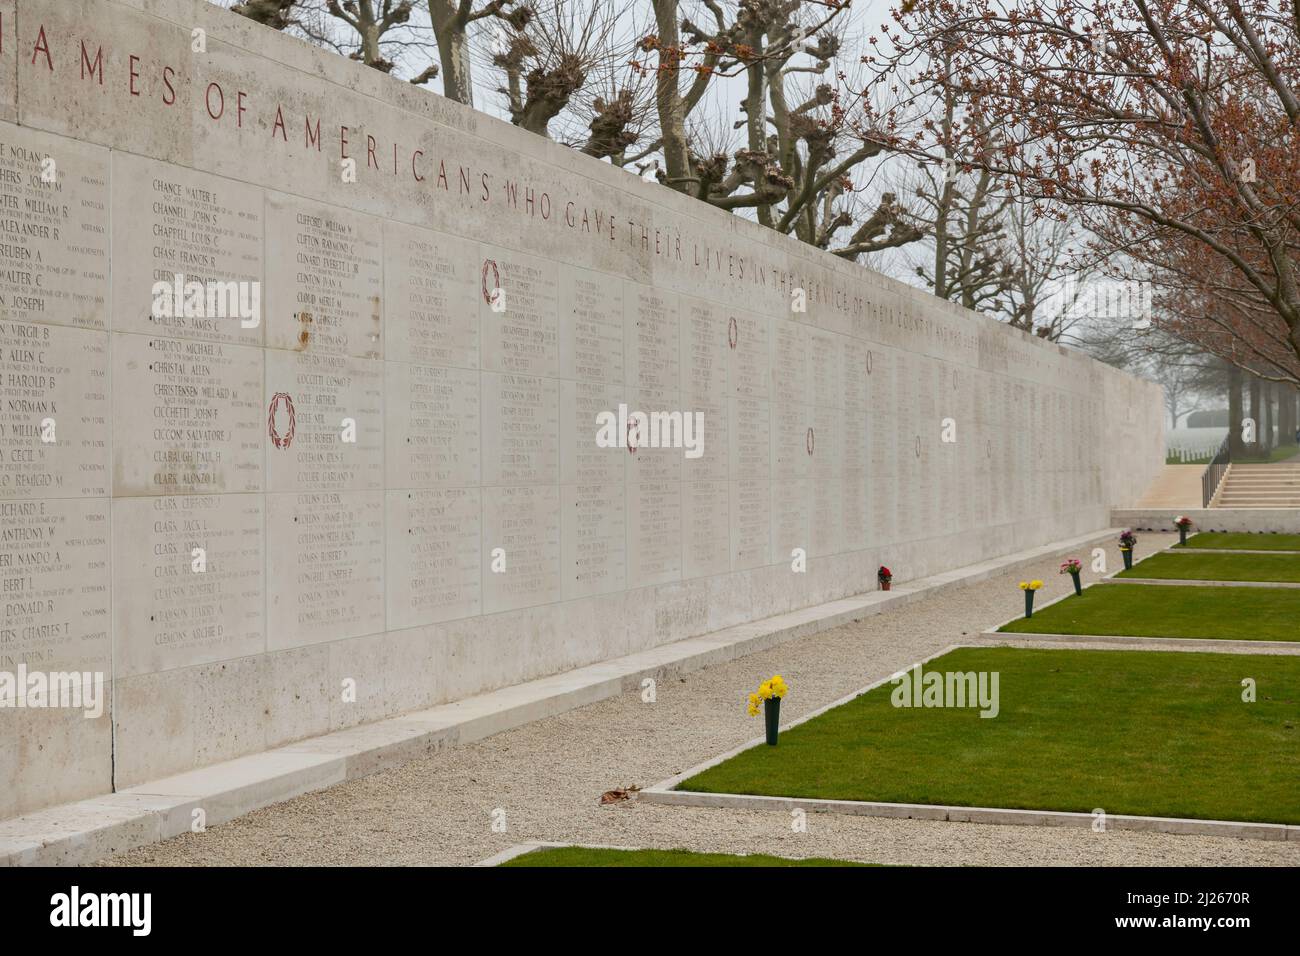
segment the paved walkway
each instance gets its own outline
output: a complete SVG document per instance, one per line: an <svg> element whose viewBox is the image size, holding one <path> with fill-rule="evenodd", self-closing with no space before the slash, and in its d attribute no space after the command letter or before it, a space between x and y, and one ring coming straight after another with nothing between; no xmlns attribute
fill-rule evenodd
<svg viewBox="0 0 1300 956"><path fill-rule="evenodd" d="M415 865L475 863L515 844L536 840L840 858L891 864L938 865L1300 865L1300 844L1155 834L809 815L807 833L795 833L782 813L663 807L630 802L600 807L599 795L615 787L652 785L760 734L761 722L745 715L744 695L762 679L780 671L792 688L782 715L799 716L942 649L1015 615L1023 604L1016 580L1034 575L1046 581L1040 601L1069 589L1069 577L1057 575L1058 557L1027 574L1015 574L925 600L657 686L656 703L643 703L639 694L626 694L250 814L227 824L126 853L103 862L144 865ZM1168 546L1177 536L1148 534L1139 541L1139 553ZM505 810L506 833L492 831L493 810ZM1109 548L1110 567L1120 567L1119 551Z"/></svg>

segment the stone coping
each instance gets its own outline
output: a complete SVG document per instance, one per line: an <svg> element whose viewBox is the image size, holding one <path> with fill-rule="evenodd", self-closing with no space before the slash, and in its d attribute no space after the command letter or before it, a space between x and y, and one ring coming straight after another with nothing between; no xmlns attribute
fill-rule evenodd
<svg viewBox="0 0 1300 956"><path fill-rule="evenodd" d="M975 584L1066 551L1113 538L1118 528L1089 533L894 586L889 592L873 591L735 626L420 711L354 727L91 798L0 821L0 865L79 865L188 832L200 809L206 826L218 825L263 807L382 770L451 746L466 743L630 691L639 691L644 678L663 679L722 663L955 588Z"/></svg>
<svg viewBox="0 0 1300 956"><path fill-rule="evenodd" d="M1260 588L1300 588L1300 583L1294 582L1234 581L1195 579L1165 579L1129 577L1114 577L1098 583L1117 584L1139 584L1173 586L1241 587Z"/></svg>
<svg viewBox="0 0 1300 956"><path fill-rule="evenodd" d="M1003 825L1066 826L1091 829L1096 818L1091 813L938 805L906 804L691 792L661 790L657 787L639 793L638 799L654 804L746 810L800 810L876 817ZM1127 830L1279 841L1300 841L1300 826L1229 821L1105 814L1105 831Z"/></svg>
<svg viewBox="0 0 1300 956"><path fill-rule="evenodd" d="M759 737L637 793L635 799L661 805L748 810L795 810L864 816L986 824L1093 827L1095 815L1081 812L957 806L695 792L674 789L685 781L754 747L766 745L765 737ZM1300 826L1280 824L1105 814L1105 830L1139 830L1183 834L1281 841L1300 841ZM821 715L891 681L895 675L887 676L781 727L784 732ZM957 644L917 661L906 671L960 648L978 645Z"/></svg>
<svg viewBox="0 0 1300 956"><path fill-rule="evenodd" d="M1006 642L1042 642L1046 645L1062 642L1090 645L1111 645L1102 649L1118 649L1123 648L1166 651L1200 652L1209 651L1247 654L1252 653L1265 653L1285 655L1300 655L1300 642L1244 640L1221 638L1158 637L1118 635L1078 635L1044 632L1002 632L995 630L979 631L979 637L999 639Z"/></svg>
<svg viewBox="0 0 1300 956"><path fill-rule="evenodd" d="M1300 555L1300 551L1273 549L1233 549L1211 548L1171 547L1165 551L1175 554L1246 554L1269 555Z"/></svg>

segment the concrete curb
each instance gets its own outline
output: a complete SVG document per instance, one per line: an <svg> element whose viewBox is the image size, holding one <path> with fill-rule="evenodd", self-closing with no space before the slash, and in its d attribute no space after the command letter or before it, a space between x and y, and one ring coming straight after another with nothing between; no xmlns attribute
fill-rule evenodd
<svg viewBox="0 0 1300 956"><path fill-rule="evenodd" d="M1300 555L1300 551L1292 550L1264 549L1240 549L1180 547L1175 545L1165 550L1171 553L1178 554L1230 554L1283 555Z"/></svg>
<svg viewBox="0 0 1300 956"><path fill-rule="evenodd" d="M1020 641L1052 643L1060 642L1109 645L1108 649L1132 649L1201 652L1212 651L1247 654L1263 650L1282 655L1300 655L1300 642L1217 639L1143 637L1116 635L1075 635L1051 633L1023 633L986 630L978 633L980 637L995 638L1001 641Z"/></svg>
<svg viewBox="0 0 1300 956"><path fill-rule="evenodd" d="M1115 529L1105 529L924 578L883 592L874 591L740 625L439 706L340 731L74 803L57 806L0 822L0 865L78 865L185 833L198 826L216 826L263 807L382 770L448 747L466 743L630 691L639 691L644 678L660 680L720 664L952 589L983 581L1066 551L1114 537Z"/></svg>
<svg viewBox="0 0 1300 956"><path fill-rule="evenodd" d="M661 789L657 786L641 792L637 798L651 804L753 810L800 810L850 815L984 824L1092 827L1096 818L1092 813L889 803L705 793ZM1130 830L1278 841L1300 841L1300 826L1242 822L1106 814L1105 830Z"/></svg>
<svg viewBox="0 0 1300 956"><path fill-rule="evenodd" d="M1294 582L1225 581L1221 580L1189 579L1164 579L1129 577L1114 577L1108 579L1103 583L1112 584L1140 584L1170 586L1248 587L1253 588L1300 588L1300 583Z"/></svg>

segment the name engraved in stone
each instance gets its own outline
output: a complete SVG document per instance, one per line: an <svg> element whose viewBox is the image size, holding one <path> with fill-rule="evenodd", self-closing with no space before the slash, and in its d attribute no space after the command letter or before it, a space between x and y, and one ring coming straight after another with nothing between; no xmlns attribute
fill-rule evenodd
<svg viewBox="0 0 1300 956"><path fill-rule="evenodd" d="M479 484L480 446L480 374L471 370L392 363L385 367L387 450L387 482L389 487L418 488L437 486L465 486Z"/></svg>
<svg viewBox="0 0 1300 956"><path fill-rule="evenodd" d="M395 629L471 616L481 612L480 567L481 524L480 491L475 488L402 491L388 494L387 565L389 569L388 592L388 629Z"/></svg>
<svg viewBox="0 0 1300 956"><path fill-rule="evenodd" d="M264 558L262 497L257 495L165 495L143 498L120 498L114 501L114 569L117 655L123 674L148 673L240 656L264 650Z"/></svg>
<svg viewBox="0 0 1300 956"><path fill-rule="evenodd" d="M382 492L327 492L270 496L268 585L270 598L268 642L271 648L293 647L384 631L384 505Z"/></svg>
<svg viewBox="0 0 1300 956"><path fill-rule="evenodd" d="M42 134L6 123L0 123L0 319L15 319L99 329L105 328L109 251L108 164L106 152L59 137Z"/></svg>
<svg viewBox="0 0 1300 956"><path fill-rule="evenodd" d="M110 650L109 520L104 500L50 500L0 501L0 670L12 671L20 664L43 668L108 669Z"/></svg>
<svg viewBox="0 0 1300 956"><path fill-rule="evenodd" d="M378 358L382 356L382 234L379 222L359 213L322 205L304 204L277 196L268 206L268 346L311 353Z"/></svg>
<svg viewBox="0 0 1300 956"><path fill-rule="evenodd" d="M159 282L173 289L177 275L208 290L218 283L259 284L263 277L263 193L256 187L200 172L123 153L114 153L113 170L114 329L248 345L262 345L265 314L255 327L244 327L239 315L207 314L205 290L204 309L155 310L153 288ZM266 297L258 294L264 312Z"/></svg>
<svg viewBox="0 0 1300 956"><path fill-rule="evenodd" d="M484 244L481 289L479 312L483 334L483 368L492 370L554 377L558 376L558 298L556 276L553 266L541 260L509 253ZM491 301L493 289L501 289L500 311L494 311Z"/></svg>
<svg viewBox="0 0 1300 956"><path fill-rule="evenodd" d="M265 440L270 491L311 490L379 489L383 487L384 458L382 362L341 356L301 354L269 349L266 354L267 374L267 395L288 394L294 408L294 424L291 436L284 425L275 426L286 430L280 447L274 446L268 425Z"/></svg>
<svg viewBox="0 0 1300 956"><path fill-rule="evenodd" d="M258 350L225 343L114 333L113 340L116 389L114 411L118 441L114 481L116 494L178 494L257 491L262 490L262 434L264 430L262 354Z"/></svg>
<svg viewBox="0 0 1300 956"><path fill-rule="evenodd" d="M96 331L0 320L0 498L103 496L107 494L109 452L107 335Z"/></svg>
<svg viewBox="0 0 1300 956"><path fill-rule="evenodd" d="M479 368L479 318L478 307L479 279L475 267L477 247L450 236L386 221L384 225L385 329L385 354L395 361L427 365L473 369Z"/></svg>

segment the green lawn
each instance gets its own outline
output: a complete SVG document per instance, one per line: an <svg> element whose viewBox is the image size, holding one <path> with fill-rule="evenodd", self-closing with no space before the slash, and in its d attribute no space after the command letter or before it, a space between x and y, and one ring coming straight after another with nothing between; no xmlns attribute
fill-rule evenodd
<svg viewBox="0 0 1300 956"><path fill-rule="evenodd" d="M1120 584L1103 584L1086 588L1081 596L1071 596L1034 614L1031 620L1019 619L1001 627L1000 631L1011 633L1043 633L1213 639L1300 641L1300 589Z"/></svg>
<svg viewBox="0 0 1300 956"><path fill-rule="evenodd" d="M1300 824L1300 657L1282 656L1006 648L962 648L926 664L924 671L999 672L1000 713L989 720L970 708L897 708L890 703L894 687L889 683L782 734L778 747L756 746L682 783L679 790L930 804L1132 814ZM1241 701L1243 677L1257 681L1258 702Z"/></svg>
<svg viewBox="0 0 1300 956"><path fill-rule="evenodd" d="M854 867L871 865L853 862L819 858L793 859L760 854L740 855L695 852L682 849L665 850L645 849L618 849L575 847L547 848L535 850L501 864L505 867Z"/></svg>
<svg viewBox="0 0 1300 956"><path fill-rule="evenodd" d="M1300 582L1300 555L1284 554L1238 554L1196 553L1188 550L1177 553L1156 553L1137 564L1130 570L1118 572L1117 578L1135 578L1278 582Z"/></svg>
<svg viewBox="0 0 1300 956"><path fill-rule="evenodd" d="M1272 449L1269 457L1249 457L1233 458L1233 464L1270 464L1290 460L1300 453L1300 449L1295 445L1281 445Z"/></svg>
<svg viewBox="0 0 1300 956"><path fill-rule="evenodd" d="M1204 532L1190 537L1185 548L1189 550L1199 549L1300 551L1300 534L1270 534L1248 533ZM1184 546L1175 544L1173 548L1183 548Z"/></svg>

